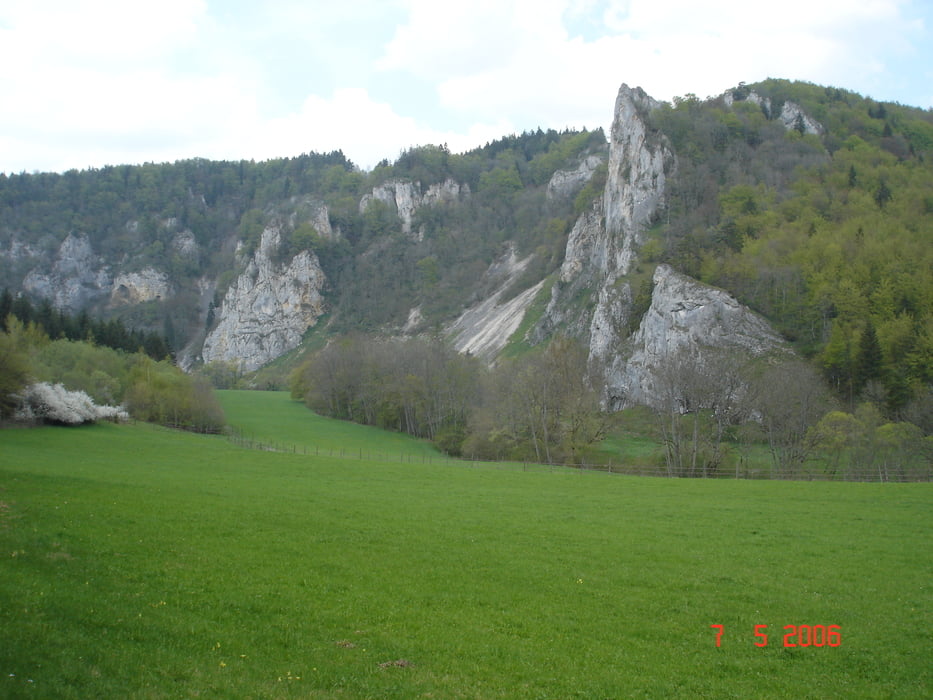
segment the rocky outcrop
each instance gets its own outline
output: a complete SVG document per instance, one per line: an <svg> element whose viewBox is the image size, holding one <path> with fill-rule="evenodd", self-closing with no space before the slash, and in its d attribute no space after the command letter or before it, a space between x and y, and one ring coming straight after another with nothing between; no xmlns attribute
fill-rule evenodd
<svg viewBox="0 0 933 700"><path fill-rule="evenodd" d="M308 222L317 232L323 238L327 240L334 240L341 237L340 229L334 229L331 223L329 209L323 201L314 197L307 196L302 198L293 198L290 203L294 208L288 218L289 226L294 229L302 222Z"/></svg>
<svg viewBox="0 0 933 700"><path fill-rule="evenodd" d="M87 235L70 233L60 245L50 269L46 273L37 269L30 272L23 282L23 290L37 297L49 299L55 307L72 312L76 312L110 293L112 286L112 280L107 268L100 257L95 254Z"/></svg>
<svg viewBox="0 0 933 700"><path fill-rule="evenodd" d="M800 106L792 102L788 101L784 103L779 119L786 129L796 129L806 134L819 135L824 132L823 126L817 121L804 112Z"/></svg>
<svg viewBox="0 0 933 700"><path fill-rule="evenodd" d="M618 93L610 136L607 183L603 195L578 219L569 236L558 282L552 289L552 298L533 335L541 340L563 324L572 333L588 339L591 359L606 362L623 340L632 298L630 286L623 278L631 269L646 229L657 215L665 196L667 175L675 165L675 159L665 137L649 129L645 117L660 104L638 88L633 89L623 84ZM596 303L578 308L574 305L582 294Z"/></svg>
<svg viewBox="0 0 933 700"><path fill-rule="evenodd" d="M702 363L705 354L725 352L737 362L777 351L789 352L786 344L767 322L724 291L705 285L675 271L667 265L659 265L654 273L651 303L636 332L613 358L607 369L607 404L615 410L636 404L654 405L661 394L659 372L670 358L685 350Z"/></svg>
<svg viewBox="0 0 933 700"><path fill-rule="evenodd" d="M432 205L444 202L453 202L470 194L470 187L465 184L461 185L449 177L445 182L432 185L422 194L420 182L413 182L401 180L389 180L381 185L374 187L372 193L363 196L359 204L359 212L364 213L372 201L380 201L393 208L401 220L403 232L407 235L413 235L421 241L424 232L412 232L413 215L421 206Z"/></svg>
<svg viewBox="0 0 933 700"><path fill-rule="evenodd" d="M12 262L27 261L34 260L41 257L43 251L38 247L13 237L9 243L9 247L5 249L0 244L0 258L4 258Z"/></svg>
<svg viewBox="0 0 933 700"><path fill-rule="evenodd" d="M663 136L651 132L644 119L648 113L660 106L659 102L651 98L639 88L631 89L623 83L617 98L611 132L608 177L605 191L606 232L611 242L615 259L610 262L616 274L624 274L628 272L645 229L655 216L666 192L666 173L674 164L673 152Z"/></svg>
<svg viewBox="0 0 933 700"><path fill-rule="evenodd" d="M174 253L188 260L197 262L200 257L200 249L193 233L189 230L184 230L176 234L172 239L171 246Z"/></svg>
<svg viewBox="0 0 933 700"><path fill-rule="evenodd" d="M741 89L737 90L731 90L724 93L723 98L724 102L727 107L731 107L736 102L748 102L757 105L762 111L768 119L772 119L771 102L770 98L763 97L754 91L747 91Z"/></svg>
<svg viewBox="0 0 933 700"><path fill-rule="evenodd" d="M603 163L604 159L601 155L592 154L582 159L577 168L566 170L556 170L549 181L546 192L546 197L549 201L570 199L580 191L593 176L598 167Z"/></svg>
<svg viewBox="0 0 933 700"><path fill-rule="evenodd" d="M659 104L643 93L623 85L619 92L611 133L607 183L603 195L578 219L569 236L564 259L545 314L535 330L536 340L543 340L559 328L588 341L590 361L605 370L605 404L615 410L635 404L653 405L660 394L660 373L678 352L688 352L693 357L753 357L785 348L783 341L766 322L723 291L706 286L663 265L656 268L651 303L636 332L631 336L633 297L628 275L633 271L644 235L665 204L667 176L677 164L664 135L653 133L644 117ZM744 96L769 111L770 102L753 94Z"/></svg>
<svg viewBox="0 0 933 700"><path fill-rule="evenodd" d="M55 307L71 312L76 312L98 301L109 301L111 306L122 306L168 299L173 293L167 274L150 267L134 272L120 273L113 276L101 257L95 254L87 236L71 233L62 242L49 269L36 268L27 275L23 283L24 290L39 298L49 299Z"/></svg>
<svg viewBox="0 0 933 700"><path fill-rule="evenodd" d="M785 101L778 118L786 129L796 129L806 134L821 135L825 130L821 123L811 117L797 104L791 101ZM737 89L728 91L723 96L724 104L729 108L736 102L748 102L758 105L769 119L773 119L772 104L770 98L760 96L756 92Z"/></svg>
<svg viewBox="0 0 933 700"><path fill-rule="evenodd" d="M281 240L278 227L269 227L263 231L260 244L243 272L227 291L221 306L218 324L206 337L202 351L203 362L219 360L237 362L244 371L253 370L298 346L306 330L315 324L324 311L323 289L325 277L315 253L304 250L286 263L276 263L276 256Z"/></svg>
<svg viewBox="0 0 933 700"><path fill-rule="evenodd" d="M166 299L170 296L170 284L167 275L152 268L147 268L137 272L119 274L113 280L110 302L113 306L127 305Z"/></svg>

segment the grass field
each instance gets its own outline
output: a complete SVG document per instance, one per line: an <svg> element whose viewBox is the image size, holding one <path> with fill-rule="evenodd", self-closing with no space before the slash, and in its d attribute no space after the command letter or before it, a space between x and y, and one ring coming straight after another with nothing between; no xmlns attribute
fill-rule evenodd
<svg viewBox="0 0 933 700"><path fill-rule="evenodd" d="M926 698L932 696L933 485L658 479L565 470L544 471L342 458L242 449L222 437L189 435L147 425L104 425L75 429L49 428L0 430L0 697L73 698ZM315 417L282 394L248 396L235 393L222 396L231 423L268 440L325 441L407 452L406 438ZM840 625L841 645L784 648L784 625ZM767 647L756 646L755 625L766 625ZM719 648L712 623L725 627Z"/></svg>
<svg viewBox="0 0 933 700"><path fill-rule="evenodd" d="M333 454L339 456L342 449L347 456L354 454L381 454L387 462L401 455L441 457L440 453L427 441L415 439L403 433L393 433L319 416L308 410L301 402L290 400L285 392L232 390L217 392L229 424L242 436L285 449L311 450L318 449L327 456Z"/></svg>

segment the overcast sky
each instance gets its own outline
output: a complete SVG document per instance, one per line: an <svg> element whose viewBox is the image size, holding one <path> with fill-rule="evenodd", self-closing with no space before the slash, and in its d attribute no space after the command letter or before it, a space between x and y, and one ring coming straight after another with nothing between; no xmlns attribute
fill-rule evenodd
<svg viewBox="0 0 933 700"><path fill-rule="evenodd" d="M115 164L170 161L195 157L257 160L339 149L365 170L413 145L446 143L457 153L507 134L537 128L608 127L619 84L639 86L663 101L689 92L704 97L769 77L789 78L846 88L879 99L928 108L933 107L933 3L928 0L784 0L767 4L741 0L241 0L0 0L0 172L62 171Z"/></svg>

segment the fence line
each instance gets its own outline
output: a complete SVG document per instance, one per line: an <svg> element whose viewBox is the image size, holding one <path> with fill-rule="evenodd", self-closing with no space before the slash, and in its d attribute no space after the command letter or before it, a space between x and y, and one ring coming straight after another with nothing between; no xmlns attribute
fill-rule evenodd
<svg viewBox="0 0 933 700"><path fill-rule="evenodd" d="M262 441L233 429L227 433L228 438L237 446L255 450L336 458L414 464L435 464L452 466L493 468L503 470L541 471L570 470L611 475L642 476L673 478L697 478L804 481L897 482L933 482L933 470L881 466L857 470L849 470L839 473L802 469L794 473L779 473L772 469L751 469L742 466L708 475L673 475L665 466L640 464L624 465L611 462L604 464L569 464L487 460L472 458L457 458L446 455L382 452L366 450L361 447L337 448Z"/></svg>

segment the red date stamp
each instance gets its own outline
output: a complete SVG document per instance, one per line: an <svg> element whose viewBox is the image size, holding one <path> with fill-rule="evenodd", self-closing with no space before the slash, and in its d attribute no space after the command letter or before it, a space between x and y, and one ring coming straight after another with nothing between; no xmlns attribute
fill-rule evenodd
<svg viewBox="0 0 933 700"><path fill-rule="evenodd" d="M796 625L790 624L784 626L783 647L787 648L802 647L839 647L841 643L841 625ZM754 625L755 646L762 647L768 646L767 624ZM722 624L711 624L711 628L717 630L716 639L716 646L720 648L725 629Z"/></svg>

